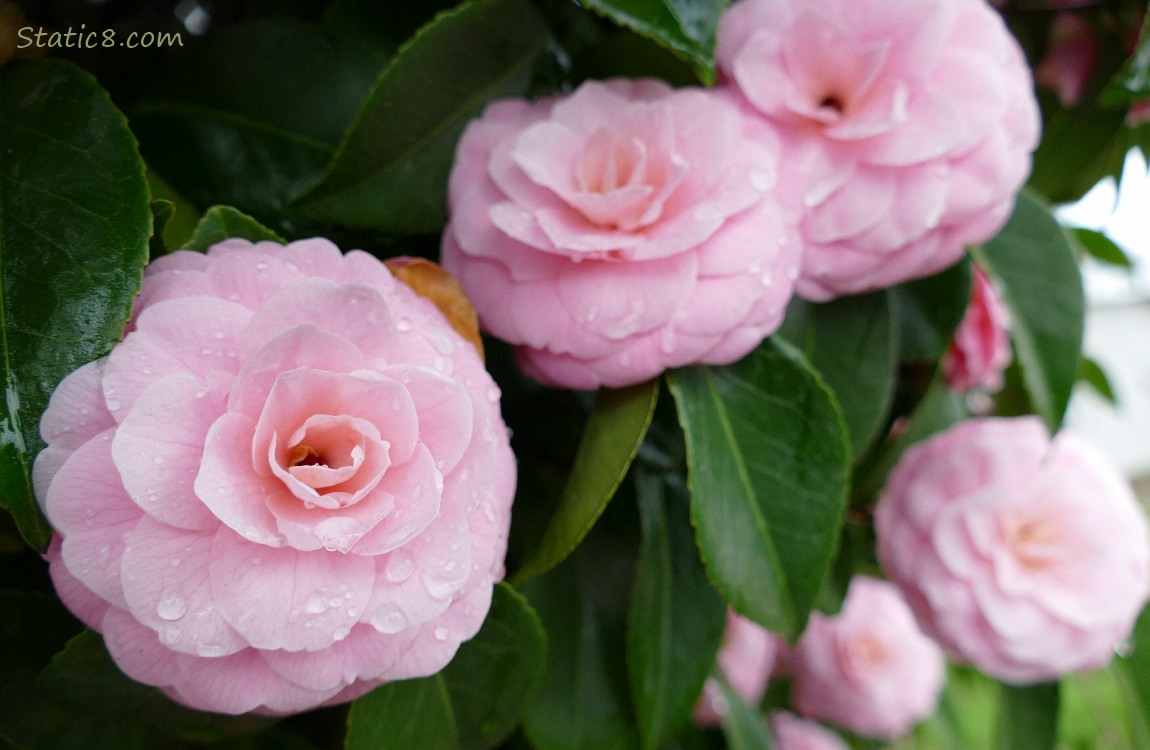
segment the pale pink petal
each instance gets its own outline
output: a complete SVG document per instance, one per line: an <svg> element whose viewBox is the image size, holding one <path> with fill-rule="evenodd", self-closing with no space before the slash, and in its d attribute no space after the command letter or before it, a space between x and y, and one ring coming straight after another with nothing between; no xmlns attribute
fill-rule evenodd
<svg viewBox="0 0 1150 750"><path fill-rule="evenodd" d="M293 682L309 690L326 691L343 687L362 679L372 679L384 674L409 649L418 632L412 628L392 634L383 634L368 625L354 623L360 614L354 608L345 608L344 612L353 626L347 638L319 651L287 651L279 650L263 652L263 656L271 668Z"/></svg>
<svg viewBox="0 0 1150 750"><path fill-rule="evenodd" d="M62 466L51 483L44 503L50 522L63 538L60 557L72 575L99 596L117 607L125 607L120 568L124 537L140 522L143 512L131 501L120 482L111 459L111 444L114 430L108 430L94 438L76 451Z"/></svg>
<svg viewBox="0 0 1150 750"><path fill-rule="evenodd" d="M323 649L348 636L351 625L344 611L345 606L363 611L372 593L375 571L374 563L367 558L322 550L303 552L290 548L272 548L244 541L228 528L218 532L213 543L210 562L210 580L218 611L229 624L254 647L262 649L309 650Z"/></svg>
<svg viewBox="0 0 1150 750"><path fill-rule="evenodd" d="M209 580L209 569L214 533L191 532L165 525L145 517L134 530L126 535L122 564L125 595L132 615L142 624L156 631L162 643L173 651L205 657L220 657L247 648L248 643L226 623L217 609Z"/></svg>
<svg viewBox="0 0 1150 750"><path fill-rule="evenodd" d="M202 464L194 484L195 493L220 521L245 538L257 543L279 546L287 543L276 527L275 518L265 505L267 496L275 492L288 492L274 477L268 478L256 472L249 459L255 426L251 419L240 414L226 413L213 424L206 437Z"/></svg>
<svg viewBox="0 0 1150 750"><path fill-rule="evenodd" d="M112 457L128 494L137 505L154 518L185 529L214 530L219 521L195 494L194 484L201 467L206 436L218 415L223 412L228 386L211 377L207 383L189 373L174 373L156 381L144 391L117 431L112 446Z"/></svg>

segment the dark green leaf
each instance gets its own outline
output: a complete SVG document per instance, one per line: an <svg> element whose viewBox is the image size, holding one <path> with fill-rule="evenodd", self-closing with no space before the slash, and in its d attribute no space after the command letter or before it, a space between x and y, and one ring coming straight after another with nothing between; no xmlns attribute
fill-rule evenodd
<svg viewBox="0 0 1150 750"><path fill-rule="evenodd" d="M1028 686L1012 686L1003 684L1000 689L995 727L994 746L995 750L1051 750L1055 747L1058 723L1059 693L1059 683L1042 683Z"/></svg>
<svg viewBox="0 0 1150 750"><path fill-rule="evenodd" d="M1132 268L1132 262L1125 252L1112 240L1100 231L1082 228L1076 228L1071 231L1078 244L1092 257L1103 263L1127 269Z"/></svg>
<svg viewBox="0 0 1150 750"><path fill-rule="evenodd" d="M1115 661L1126 680L1126 694L1129 714L1141 718L1136 724L1141 728L1150 727L1150 606L1143 610L1135 625L1131 638L1133 648L1127 656Z"/></svg>
<svg viewBox="0 0 1150 750"><path fill-rule="evenodd" d="M183 247L194 231L200 216L200 211L153 171L148 171L146 175L154 204L158 202L165 202L172 205L172 212L167 218L167 222L162 226L155 224L152 242L152 258L157 257L156 246L162 244L164 252Z"/></svg>
<svg viewBox="0 0 1150 750"><path fill-rule="evenodd" d="M544 573L566 558L578 545L600 516L622 481L643 440L652 418L658 397L658 379L623 389L602 389L596 393L595 401L559 504L537 548L513 578L517 584Z"/></svg>
<svg viewBox="0 0 1150 750"><path fill-rule="evenodd" d="M722 729L731 750L771 750L772 746L769 730L763 714L754 707L749 706L741 695L724 681L720 680L723 697L727 704L727 713L723 716Z"/></svg>
<svg viewBox="0 0 1150 750"><path fill-rule="evenodd" d="M27 542L40 549L47 544L50 532L35 503L28 474L34 457L43 446L37 425L51 393L63 377L85 363L103 356L121 336L147 257L152 217L143 165L125 119L90 75L59 59L6 64L0 71L0 350L4 360L4 399L0 411L0 504L9 509Z"/></svg>
<svg viewBox="0 0 1150 750"><path fill-rule="evenodd" d="M512 730L538 689L545 663L546 637L538 617L524 598L504 583L495 588L491 609L478 635L462 645L453 660L441 673L424 678L387 684L352 703L346 746L349 750L367 749L452 748L483 750L498 745Z"/></svg>
<svg viewBox="0 0 1150 750"><path fill-rule="evenodd" d="M165 254L168 250L165 241L165 235L167 227L176 213L176 206L169 200L154 200L150 202L153 224L153 232L149 242L149 253L151 258L155 258Z"/></svg>
<svg viewBox="0 0 1150 750"><path fill-rule="evenodd" d="M412 36L437 13L457 5L456 0L421 0L417 2L380 2L376 0L335 0L324 14L323 29L332 36L357 42L372 48L380 58L381 68L400 48L407 39Z"/></svg>
<svg viewBox="0 0 1150 750"><path fill-rule="evenodd" d="M665 478L641 471L636 476L643 539L638 561L627 639L629 675L644 748L658 748L685 723L712 667L725 630L725 603L711 585L699 557L689 519L689 497L684 487L678 486L678 477Z"/></svg>
<svg viewBox="0 0 1150 750"><path fill-rule="evenodd" d="M900 358L906 360L937 361L947 349L955 330L963 318L971 296L971 266L969 260L964 258L958 264L936 275L893 287L889 290L899 322Z"/></svg>
<svg viewBox="0 0 1150 750"><path fill-rule="evenodd" d="M850 454L841 411L821 378L789 344L772 339L738 363L725 367L700 366L671 372L669 380L686 437L693 515L699 546L712 578L734 610L791 639L798 636L827 576L842 522Z"/></svg>
<svg viewBox="0 0 1150 750"><path fill-rule="evenodd" d="M361 47L341 43L323 34L317 26L294 21L264 20L211 32L170 69L135 110L132 122L150 166L195 204L206 206L221 203L232 205L269 223L279 220L284 205L318 179L379 71L380 60L376 55L360 54Z"/></svg>
<svg viewBox="0 0 1150 750"><path fill-rule="evenodd" d="M213 245L230 238L240 238L255 242L266 240L281 243L286 242L280 236L251 217L229 206L214 206L205 213L197 225L192 235L182 248L203 252Z"/></svg>
<svg viewBox="0 0 1150 750"><path fill-rule="evenodd" d="M1097 109L1085 106L1072 109L1060 109L1045 124L1042 139L1034 155L1032 172L1028 183L1028 187L1054 202L1068 202L1078 200L1103 177L1120 169L1129 143L1124 132L1126 111L1119 109Z"/></svg>
<svg viewBox="0 0 1150 750"><path fill-rule="evenodd" d="M1011 313L1014 350L1022 369L1023 380L1036 412L1043 417L1052 433L1059 428L1076 378L1084 324L1085 307L1081 276L1074 254L1061 227L1049 212L1026 193L1021 193L1010 221L997 236L976 252L979 261L999 283L1004 300Z"/></svg>
<svg viewBox="0 0 1150 750"><path fill-rule="evenodd" d="M348 717L348 729L344 745L347 750L408 750L415 747L424 750L455 750L459 745L450 697L442 678L437 675L428 678L400 681L384 685L353 702Z"/></svg>
<svg viewBox="0 0 1150 750"><path fill-rule="evenodd" d="M1104 105L1127 105L1150 98L1150 25L1144 18L1139 40L1133 54L1103 92L1099 102ZM1150 11L1145 15L1150 19Z"/></svg>
<svg viewBox="0 0 1150 750"><path fill-rule="evenodd" d="M1100 396L1113 405L1117 405L1117 399L1106 373L1097 362L1090 358L1083 356L1079 361L1078 380L1089 384Z"/></svg>
<svg viewBox="0 0 1150 750"><path fill-rule="evenodd" d="M601 544L594 534L561 565L524 586L524 592L539 614L548 635L547 667L539 696L524 715L524 731L536 747L551 750L628 750L640 746L629 701L624 650L624 614L626 590L622 588L630 579L628 561L619 559L626 552L617 544Z"/></svg>
<svg viewBox="0 0 1150 750"><path fill-rule="evenodd" d="M886 476L898 462L904 451L912 445L952 426L969 415L960 396L947 388L940 378L935 378L900 433L885 444L877 457L857 479L854 494L861 504L870 504L885 482Z"/></svg>
<svg viewBox="0 0 1150 750"><path fill-rule="evenodd" d="M490 612L479 633L462 646L443 674L453 705L458 736L463 750L481 750L497 746L514 728L525 708L535 698L543 676L547 649L546 636L538 615L521 595L504 583L496 587Z"/></svg>
<svg viewBox="0 0 1150 750"><path fill-rule="evenodd" d="M884 421L894 393L898 353L897 322L892 313L892 303L885 291L861 296L846 297L824 304L796 303L789 310L785 337L803 352L834 392L846 419L854 455L859 457L875 438Z"/></svg>
<svg viewBox="0 0 1150 750"><path fill-rule="evenodd" d="M642 35L654 40L682 57L692 64L703 82L709 84L714 81L714 58L715 35L720 17L728 0L583 0L583 5Z"/></svg>
<svg viewBox="0 0 1150 750"><path fill-rule="evenodd" d="M311 218L353 227L407 234L439 232L445 219L446 185L457 141L465 125L492 99L525 93L536 58L548 42L547 31L537 13L526 0L476 0L437 17L404 46L380 76L322 179L297 202L300 212Z"/></svg>
<svg viewBox="0 0 1150 750"><path fill-rule="evenodd" d="M257 716L227 716L192 710L173 702L156 689L133 681L120 672L108 654L100 634L87 630L73 638L40 675L39 686L54 704L74 715L87 715L95 722L112 721L119 723L128 721L157 733L199 741L214 741L269 726L275 720ZM101 700L93 702L92 697L99 695Z"/></svg>

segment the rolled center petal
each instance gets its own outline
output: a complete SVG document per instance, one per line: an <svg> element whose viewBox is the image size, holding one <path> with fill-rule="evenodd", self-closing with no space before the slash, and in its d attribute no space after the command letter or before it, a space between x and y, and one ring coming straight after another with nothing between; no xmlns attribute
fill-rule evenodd
<svg viewBox="0 0 1150 750"><path fill-rule="evenodd" d="M311 416L285 440L277 432L269 446L269 460L273 473L281 479L291 492L308 506L335 509L355 504L378 483L389 464L387 456L388 442L382 440L378 429L369 421L351 416L318 414Z"/></svg>
<svg viewBox="0 0 1150 750"><path fill-rule="evenodd" d="M1006 545L1012 556L1022 567L1033 572L1045 569L1056 564L1062 560L1066 553L1067 541L1058 524L1051 519L1040 516L1019 516L1010 514L1004 517L1002 523Z"/></svg>

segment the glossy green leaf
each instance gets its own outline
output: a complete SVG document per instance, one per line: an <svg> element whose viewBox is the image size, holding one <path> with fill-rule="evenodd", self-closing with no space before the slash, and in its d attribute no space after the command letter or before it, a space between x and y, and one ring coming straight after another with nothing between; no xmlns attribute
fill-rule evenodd
<svg viewBox="0 0 1150 750"><path fill-rule="evenodd" d="M629 560L619 558L625 551L617 545L605 544L594 534L561 565L524 585L523 592L537 610L548 635L547 665L540 694L524 715L524 731L535 747L547 750L630 750L640 746L629 698L624 649L626 586L630 578Z"/></svg>
<svg viewBox="0 0 1150 750"><path fill-rule="evenodd" d="M874 439L884 422L893 397L897 371L898 347L897 321L892 312L893 305L885 291L864 295L841 298L825 304L793 303L789 311L786 326L780 333L803 352L833 391L844 412L854 456L860 456Z"/></svg>
<svg viewBox="0 0 1150 750"><path fill-rule="evenodd" d="M63 377L83 364L103 356L120 337L147 258L152 219L143 165L125 119L94 79L71 64L56 59L6 64L0 71L0 294L0 353L3 357L5 394L0 410L0 504L11 512L27 542L41 549L47 544L50 532L35 503L28 474L34 457L42 447L38 423L52 390Z"/></svg>
<svg viewBox="0 0 1150 750"><path fill-rule="evenodd" d="M481 750L497 746L517 725L523 712L538 692L545 668L547 647L546 635L539 617L524 597L505 583L496 587L490 612L479 633L462 647L442 674L453 703L458 737L464 750Z"/></svg>
<svg viewBox="0 0 1150 750"><path fill-rule="evenodd" d="M537 615L524 598L504 583L495 588L491 609L478 635L462 645L453 660L441 673L425 678L387 684L352 703L346 746L349 750L368 749L374 750L418 748L461 748L465 750L482 750L497 746L518 723L521 713L537 692L545 665L546 637Z"/></svg>
<svg viewBox="0 0 1150 750"><path fill-rule="evenodd" d="M772 746L768 727L764 714L748 704L743 697L724 680L720 680L722 695L727 705L727 713L723 716L722 727L724 735L731 750L771 750Z"/></svg>
<svg viewBox="0 0 1150 750"><path fill-rule="evenodd" d="M953 267L933 276L892 287L889 291L899 323L899 346L901 359L933 362L939 359L947 349L954 332L964 316L971 294L971 266L968 259L964 258Z"/></svg>
<svg viewBox="0 0 1150 750"><path fill-rule="evenodd" d="M1053 750L1056 744L1059 707L1059 683L1040 683L1026 686L1012 686L1004 684L1000 688L994 734L994 750Z"/></svg>
<svg viewBox="0 0 1150 750"><path fill-rule="evenodd" d="M182 248L203 252L213 245L231 238L242 238L253 242L266 241L285 243L284 239L251 217L229 206L214 206L206 211L198 223L192 235Z"/></svg>
<svg viewBox="0 0 1150 750"><path fill-rule="evenodd" d="M1140 35L1135 51L1111 81L1100 97L1100 102L1104 105L1127 105L1150 98L1150 24L1144 18ZM1150 9L1146 14L1146 18L1150 18Z"/></svg>
<svg viewBox="0 0 1150 750"><path fill-rule="evenodd" d="M458 4L457 0L421 0L417 2L380 2L376 0L336 0L330 4L325 12L322 25L325 32L336 38L355 41L374 50L381 59L381 68L419 28L431 20L435 14Z"/></svg>
<svg viewBox="0 0 1150 750"><path fill-rule="evenodd" d="M704 83L711 84L714 79L714 51L716 28L728 0L583 0L583 5L642 35L647 37L668 48L692 64Z"/></svg>
<svg viewBox="0 0 1150 750"><path fill-rule="evenodd" d="M438 675L427 678L400 681L386 684L353 702L348 717L348 729L345 741L345 750L406 750L410 748L425 750L456 750L459 746L451 700L443 680Z"/></svg>
<svg viewBox="0 0 1150 750"><path fill-rule="evenodd" d="M1096 361L1083 355L1079 363L1078 380L1091 386L1095 392L1112 405L1117 405L1117 399L1114 390L1106 373Z"/></svg>
<svg viewBox="0 0 1150 750"><path fill-rule="evenodd" d="M1071 230L1072 235L1082 249L1095 259L1103 263L1121 268L1130 269L1133 264L1129 257L1115 242L1102 232L1083 228L1076 228Z"/></svg>
<svg viewBox="0 0 1150 750"><path fill-rule="evenodd" d="M558 506L537 547L514 577L516 585L548 571L568 556L588 533L616 492L639 448L650 424L658 397L658 379L621 389L602 389L598 392Z"/></svg>
<svg viewBox="0 0 1150 750"><path fill-rule="evenodd" d="M1026 193L1019 196L1013 215L998 236L976 251L976 258L998 282L1005 302L1011 313L1014 350L1022 369L1023 381L1036 412L1043 417L1052 433L1059 428L1076 378L1084 326L1085 306L1081 275L1065 233L1049 211Z"/></svg>
<svg viewBox="0 0 1150 750"><path fill-rule="evenodd" d="M741 361L726 367L699 366L671 372L669 380L686 438L693 523L697 529L698 544L713 581L737 612L790 639L802 631L810 610L828 574L843 518L849 463L849 449L842 413L824 382L792 346L772 338Z"/></svg>
<svg viewBox="0 0 1150 750"><path fill-rule="evenodd" d="M541 18L526 0L476 0L437 17L403 47L380 76L322 179L297 202L297 209L308 218L404 235L439 232L446 217L446 186L457 140L466 124L491 100L525 93L537 57L547 44L548 34Z"/></svg>
<svg viewBox="0 0 1150 750"><path fill-rule="evenodd" d="M150 206L152 214L153 232L149 242L149 258L155 258L165 254L168 250L165 240L166 229L176 213L176 207L170 200L152 200Z"/></svg>
<svg viewBox="0 0 1150 750"><path fill-rule="evenodd" d="M381 64L378 57L325 35L317 25L285 20L263 20L221 29L205 36L176 64L168 68L133 113L132 124L150 166L191 201L202 206L228 203L269 223L281 220L283 206L319 178L372 84Z"/></svg>
<svg viewBox="0 0 1150 750"><path fill-rule="evenodd" d="M1122 109L1097 109L1090 107L1080 107L1072 109L1059 109L1044 125L1043 137L1034 154L1032 172L1027 186L1052 202L1068 202L1077 200L1105 176L1120 171L1123 159L1129 144L1124 133L1126 112Z"/></svg>
<svg viewBox="0 0 1150 750"><path fill-rule="evenodd" d="M726 616L725 603L709 582L698 554L689 517L689 495L677 477L662 477L643 471L636 476L642 535L627 636L627 647L630 682L644 748L658 748L685 723L709 673L722 640Z"/></svg>
<svg viewBox="0 0 1150 750"><path fill-rule="evenodd" d="M1115 661L1125 680L1125 684L1130 713L1139 717L1139 728L1144 729L1150 726L1150 607L1146 607L1142 612L1136 623L1130 638L1133 648L1128 655Z"/></svg>
<svg viewBox="0 0 1150 750"><path fill-rule="evenodd" d="M878 455L857 477L853 496L862 504L871 504L885 482L886 477L908 447L956 424L968 416L962 397L947 388L940 378L936 376L908 419L904 429L896 437L884 444Z"/></svg>

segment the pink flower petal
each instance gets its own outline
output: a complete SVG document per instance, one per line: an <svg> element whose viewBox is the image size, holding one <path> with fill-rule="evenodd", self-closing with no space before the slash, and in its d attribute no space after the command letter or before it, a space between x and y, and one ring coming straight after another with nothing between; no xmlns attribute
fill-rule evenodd
<svg viewBox="0 0 1150 750"><path fill-rule="evenodd" d="M319 550L303 552L290 548L273 548L247 542L228 529L222 527L214 539L210 560L210 579L216 605L221 616L254 647L259 649L314 650L326 648L348 636L351 626L345 607L363 612L372 593L375 576L375 564L368 558Z"/></svg>
<svg viewBox="0 0 1150 750"><path fill-rule="evenodd" d="M124 589L129 608L136 620L154 630L166 647L178 652L213 658L235 653L249 646L223 619L217 609L209 579L209 569L214 533L191 532L165 525L146 516L125 538L122 567L125 572Z"/></svg>

